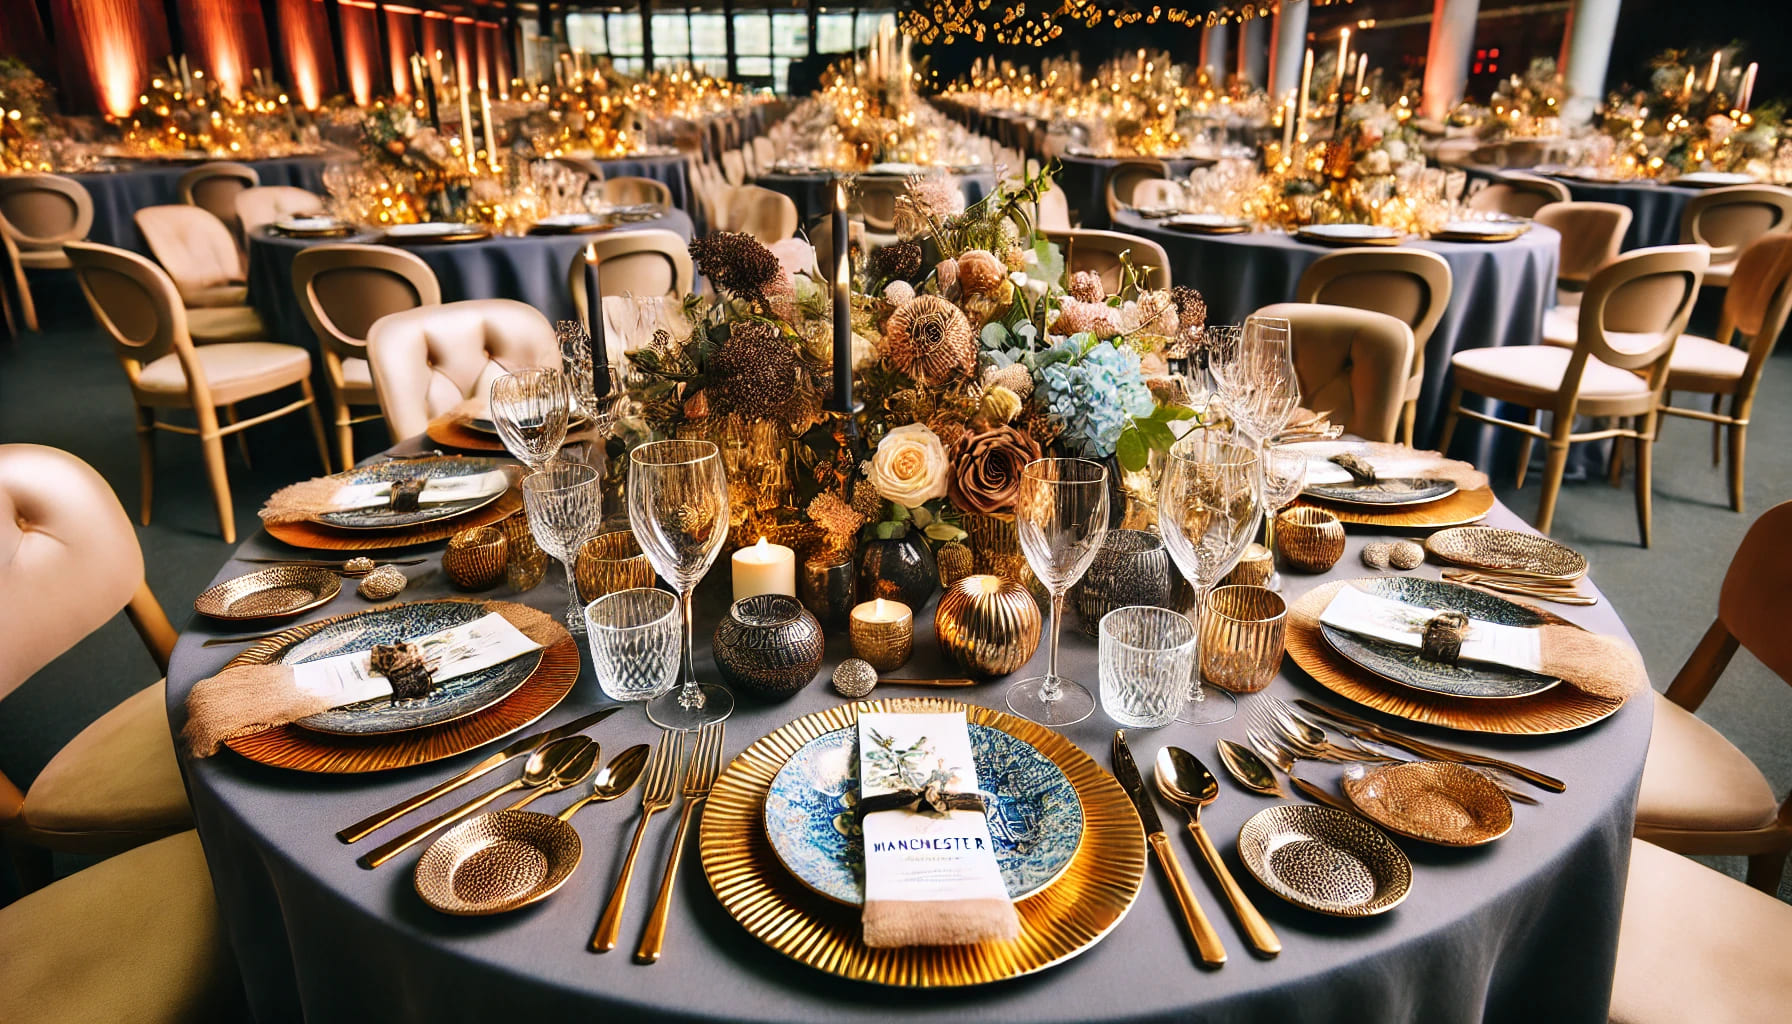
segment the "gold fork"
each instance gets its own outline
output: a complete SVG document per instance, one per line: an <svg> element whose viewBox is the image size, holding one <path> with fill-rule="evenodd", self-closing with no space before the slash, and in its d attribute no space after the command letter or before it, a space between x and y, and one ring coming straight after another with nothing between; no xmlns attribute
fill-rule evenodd
<svg viewBox="0 0 1792 1024"><path fill-rule="evenodd" d="M721 770L726 723L714 721L699 728L685 778L682 793L684 804L669 858L664 871L657 899L635 956L636 963L649 964L656 963L662 952L674 884L681 861L686 833L696 807L707 798Z"/></svg>
<svg viewBox="0 0 1792 1024"><path fill-rule="evenodd" d="M625 905L635 862L649 822L653 814L670 808L675 792L675 781L683 750L683 733L669 730L663 733L659 744L646 770L641 817L612 894L591 941L591 951L602 953L614 949L619 937L621 913Z"/></svg>

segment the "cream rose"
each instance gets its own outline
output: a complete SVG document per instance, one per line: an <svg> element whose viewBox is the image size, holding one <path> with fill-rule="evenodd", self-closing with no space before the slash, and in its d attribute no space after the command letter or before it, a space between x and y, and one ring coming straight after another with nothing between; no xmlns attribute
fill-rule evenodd
<svg viewBox="0 0 1792 1024"><path fill-rule="evenodd" d="M945 450L939 438L925 424L911 424L893 429L881 440L871 461L870 480L877 492L886 499L909 508L919 507L929 500L946 496L948 465Z"/></svg>

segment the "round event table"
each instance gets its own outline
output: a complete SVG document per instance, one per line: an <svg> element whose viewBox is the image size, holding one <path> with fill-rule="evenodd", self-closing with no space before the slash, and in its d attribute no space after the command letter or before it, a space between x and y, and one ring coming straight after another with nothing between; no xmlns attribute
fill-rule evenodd
<svg viewBox="0 0 1792 1024"><path fill-rule="evenodd" d="M147 254L148 249L133 220L134 213L143 207L180 203L176 183L198 163L135 163L119 171L81 173L68 175L87 189L94 199L95 217L87 240ZM322 194L324 168L335 153L316 154L245 162L258 172L261 185L286 185Z"/></svg>
<svg viewBox="0 0 1792 1024"><path fill-rule="evenodd" d="M1212 165L1214 160L1194 157L1154 158L1147 157L1119 158L1066 154L1057 158L1062 167L1056 183L1063 190L1071 212L1072 222L1084 228L1103 229L1113 228L1106 206L1106 182L1108 172L1118 165L1136 160L1159 159L1166 165L1172 178L1183 178L1196 169Z"/></svg>
<svg viewBox="0 0 1792 1024"><path fill-rule="evenodd" d="M443 301L504 297L518 299L540 310L550 321L575 317L566 283L572 260L596 234L549 234L545 235L495 236L482 241L398 246L421 257L432 268L441 286ZM379 245L378 233L326 239L293 239L265 227L250 237L248 300L274 332L277 341L314 348L316 343L292 286L292 264L297 252L312 245L349 242ZM670 208L657 220L619 225L614 231L655 229L672 230L688 241L693 237L691 219L682 211Z"/></svg>
<svg viewBox="0 0 1792 1024"><path fill-rule="evenodd" d="M1562 175L1553 178L1567 187L1573 201L1612 203L1628 207L1634 214L1622 244L1623 250L1679 244L1681 235L1681 224L1688 201L1703 190L1646 180L1631 182L1602 182Z"/></svg>
<svg viewBox="0 0 1792 1024"><path fill-rule="evenodd" d="M1413 239L1404 244L1438 253L1451 265L1453 294L1425 350L1425 383L1417 405L1416 439L1422 446L1430 441L1444 414L1451 354L1469 348L1539 343L1544 310L1554 302L1560 235L1548 227L1537 225L1516 240L1498 243L1460 243ZM1208 303L1210 323L1239 323L1262 306L1294 300L1300 275L1316 260L1334 249L1274 229L1229 235L1208 235L1170 229L1130 211L1120 212L1114 229L1158 241L1170 256L1172 282L1199 288ZM1494 431L1458 431L1459 435L1491 441Z"/></svg>
<svg viewBox="0 0 1792 1024"><path fill-rule="evenodd" d="M675 153L665 154L645 154L621 158L589 159L585 162L601 167L605 180L622 177L640 177L654 180L666 185L671 192L673 205L680 211L690 212L692 206L689 182L688 164L683 154Z"/></svg>
<svg viewBox="0 0 1792 1024"><path fill-rule="evenodd" d="M658 967L637 966L630 958L651 906L675 822L658 815L643 848L617 951L598 957L586 949L639 813L639 791L574 818L585 854L569 884L538 906L494 918L452 918L427 909L411 887L415 850L372 872L354 863L364 849L421 820L416 814L350 848L334 832L462 769L484 751L412 769L359 776L306 776L252 764L230 752L182 763L220 907L257 1020L420 1022L545 1020L862 1021L1213 1021L1342 1022L1605 1021L1639 780L1650 733L1651 697L1646 691L1599 725L1554 737L1497 738L1384 721L1401 730L1514 760L1567 781L1562 795L1535 791L1541 805L1516 807L1512 832L1488 847L1448 849L1401 841L1414 866L1412 894L1390 914L1358 921L1323 917L1285 904L1254 882L1237 859L1235 837L1244 819L1276 801L1247 793L1227 779L1202 818L1242 885L1279 934L1284 952L1270 961L1252 957L1171 805L1157 803L1180 858L1231 956L1219 971L1200 968L1165 880L1153 864L1128 915L1104 940L1073 960L1021 980L962 990L902 991L848 982L786 960L751 938L719 905L708 887L692 835L673 900L665 954ZM726 757L800 715L841 704L826 680L848 647L842 634L829 636L826 662L814 683L782 705L743 700L727 723ZM219 625L198 619L180 637L168 675L169 715L178 731L191 684L221 669L236 650L201 647ZM1242 719L1217 725L1133 731L1132 748L1146 769L1164 743L1183 744L1217 771L1216 738L1245 739ZM723 557L699 592L697 670L715 678L708 638L727 601L730 562ZM591 730L606 759L658 735L638 708L629 707ZM538 724L551 727L607 704L586 664L570 696ZM904 675L948 674L932 639L932 601L916 615L916 652ZM437 545L423 549L404 601L448 596ZM1114 725L1098 713L1063 732L1106 767ZM1324 577L1285 575L1289 592L1364 574L1357 557L1368 535L1353 533L1343 561ZM1068 675L1095 683L1095 645L1067 627L1061 652ZM565 600L557 567L547 583L519 596L503 586L484 594L559 613ZM1287 663L1269 692L1349 706ZM1551 609L1596 631L1625 634L1611 603ZM1007 679L949 692L971 703L1000 707ZM259 532L238 549L238 556L300 556ZM514 764L429 808L437 812L516 774ZM370 607L347 588L314 618ZM1336 767L1307 764L1302 775L1331 787ZM1513 514L1496 506L1488 522L1522 527ZM550 813L572 802L563 793L535 805ZM253 568L234 559L220 570L219 579ZM1043 670L1044 649L1016 677Z"/></svg>
<svg viewBox="0 0 1792 1024"><path fill-rule="evenodd" d="M832 185L837 175L833 171L781 172L774 171L752 179L753 184L781 193L791 198L797 207L800 224L807 225L833 209ZM958 185L967 205L975 202L994 191L996 183L994 170L954 172L950 175Z"/></svg>

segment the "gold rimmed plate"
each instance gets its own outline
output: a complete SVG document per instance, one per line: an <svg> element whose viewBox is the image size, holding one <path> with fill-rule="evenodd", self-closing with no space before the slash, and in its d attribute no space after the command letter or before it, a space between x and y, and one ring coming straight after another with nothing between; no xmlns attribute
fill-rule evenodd
<svg viewBox="0 0 1792 1024"><path fill-rule="evenodd" d="M214 618L234 621L288 617L319 607L335 598L340 591L341 579L338 573L327 568L285 565L254 571L217 583L200 594L193 603L197 612Z"/></svg>
<svg viewBox="0 0 1792 1024"><path fill-rule="evenodd" d="M1379 915L1395 908L1409 894L1412 878L1410 861L1385 833L1361 817L1332 808L1308 804L1286 804L1264 809L1247 820L1239 831L1238 850L1242 863L1271 892L1294 905L1330 916L1355 918Z"/></svg>
<svg viewBox="0 0 1792 1024"><path fill-rule="evenodd" d="M1514 822L1510 798L1483 774L1462 764L1436 761L1419 761L1385 765L1368 769L1356 764L1347 769L1341 784L1343 791L1357 809L1379 825L1399 835L1444 846L1465 847L1487 844L1505 835Z"/></svg>
<svg viewBox="0 0 1792 1024"><path fill-rule="evenodd" d="M1484 221L1452 221L1430 236L1431 240L1470 243L1495 243L1515 240L1529 231L1531 224L1527 221L1506 221L1502 220Z"/></svg>
<svg viewBox="0 0 1792 1024"><path fill-rule="evenodd" d="M393 225L384 231L382 238L384 242L407 245L451 243L481 240L491 237L491 231L482 225L448 222L425 222L421 223Z"/></svg>
<svg viewBox="0 0 1792 1024"><path fill-rule="evenodd" d="M501 499L510 488L508 486L491 492L454 501L421 505L413 510L402 512L383 506L323 513L310 518L312 522L335 529L356 531L405 529L453 519L481 509ZM420 459L392 459L338 473L331 477L346 485L389 483L420 478L426 480L479 475L509 468L511 464L500 459L454 456L434 456Z"/></svg>
<svg viewBox="0 0 1792 1024"><path fill-rule="evenodd" d="M1307 226L1297 229L1296 236L1301 240L1332 246L1397 246L1405 236L1395 229L1369 224L1325 224Z"/></svg>
<svg viewBox="0 0 1792 1024"><path fill-rule="evenodd" d="M1251 230L1253 223L1249 219L1213 213L1192 213L1169 216L1163 223L1165 227L1180 231L1208 234L1232 234L1245 233Z"/></svg>
<svg viewBox="0 0 1792 1024"><path fill-rule="evenodd" d="M699 852L706 876L723 908L756 938L783 955L827 973L854 980L899 987L936 988L986 984L1034 973L1076 956L1102 939L1119 923L1136 899L1145 870L1145 850L1138 816L1120 785L1087 755L1052 729L986 708L939 699L892 699L843 705L797 719L751 745L722 772L704 811ZM1052 884L1017 902L1022 932L1018 940L966 946L871 949L862 944L860 910L822 898L789 874L773 851L764 826L765 797L779 771L807 742L854 725L863 711L914 712L965 712L969 724L993 727L1032 746L1064 772L1083 806L1083 839L1070 865Z"/></svg>
<svg viewBox="0 0 1792 1024"><path fill-rule="evenodd" d="M537 902L556 892L569 879L582 858L582 842L576 830L560 817L520 810L501 810L462 821L433 842L418 861L412 878L418 895L433 909L455 916L485 916L508 912Z"/></svg>
<svg viewBox="0 0 1792 1024"><path fill-rule="evenodd" d="M1545 580L1574 581L1584 576L1589 568L1585 557L1573 549L1540 535L1504 528L1478 526L1439 530L1423 542L1427 552L1444 561L1478 570L1530 576Z"/></svg>
<svg viewBox="0 0 1792 1024"><path fill-rule="evenodd" d="M594 233L612 230L616 224L602 213L581 212L577 213L551 215L536 222L529 230L529 234L542 235L556 235Z"/></svg>

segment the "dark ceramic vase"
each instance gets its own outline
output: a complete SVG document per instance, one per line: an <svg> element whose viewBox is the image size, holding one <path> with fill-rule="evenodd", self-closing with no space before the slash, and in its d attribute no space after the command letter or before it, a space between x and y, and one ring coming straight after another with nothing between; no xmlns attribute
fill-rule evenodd
<svg viewBox="0 0 1792 1024"><path fill-rule="evenodd" d="M1070 601L1077 611L1079 627L1085 635L1098 636L1100 618L1116 608L1137 605L1173 608L1174 587L1179 575L1161 538L1157 534L1135 530L1111 530L1082 578L1069 590Z"/></svg>
<svg viewBox="0 0 1792 1024"><path fill-rule="evenodd" d="M856 600L862 602L878 598L898 600L914 611L919 611L939 588L937 563L931 549L922 536L912 530L903 537L892 539L875 539L862 543L860 552Z"/></svg>
<svg viewBox="0 0 1792 1024"><path fill-rule="evenodd" d="M735 690L765 700L781 700L792 696L814 679L823 658L825 644L820 623L793 597L782 595L759 595L735 601L713 635L713 657L723 677Z"/></svg>

